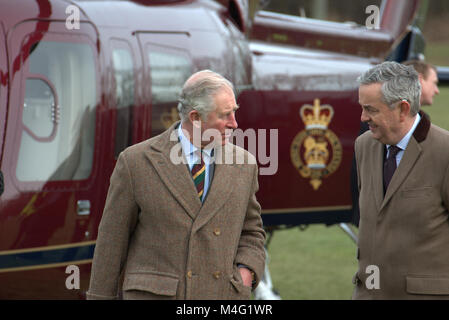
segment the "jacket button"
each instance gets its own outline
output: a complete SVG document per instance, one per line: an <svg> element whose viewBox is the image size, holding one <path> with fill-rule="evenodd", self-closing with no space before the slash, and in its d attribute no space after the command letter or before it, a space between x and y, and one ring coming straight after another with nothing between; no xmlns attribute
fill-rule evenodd
<svg viewBox="0 0 449 320"><path fill-rule="evenodd" d="M187 276L190 280L192 277L192 272L190 269L187 273Z"/></svg>
<svg viewBox="0 0 449 320"><path fill-rule="evenodd" d="M213 273L213 277L216 279L219 279L221 276L221 272L219 271L217 271Z"/></svg>
<svg viewBox="0 0 449 320"><path fill-rule="evenodd" d="M215 236L219 236L221 233L220 229L219 228L215 228L213 232Z"/></svg>

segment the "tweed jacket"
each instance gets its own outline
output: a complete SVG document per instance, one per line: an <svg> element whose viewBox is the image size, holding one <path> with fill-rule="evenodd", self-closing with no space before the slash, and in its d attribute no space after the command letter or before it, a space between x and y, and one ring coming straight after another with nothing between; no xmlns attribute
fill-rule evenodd
<svg viewBox="0 0 449 320"><path fill-rule="evenodd" d="M448 219L449 197L449 132L431 124L427 114L420 112L422 118L409 142L402 159L393 176L385 195L383 193L383 163L385 146L373 138L370 130L356 139L355 148L360 196L359 200L360 210L360 218L358 248L359 269L353 279L355 286L353 298L358 299L449 299L449 223ZM373 288L375 270L371 266L378 267L379 288Z"/></svg>
<svg viewBox="0 0 449 320"><path fill-rule="evenodd" d="M172 161L170 157L177 153L182 156L181 146L178 142L176 132L177 123L160 135L128 148L120 154L112 176L103 215L99 227L87 299L113 299L119 297L121 291L124 299L250 299L251 288L244 286L237 265L242 264L254 271L257 284L263 273L265 260L264 242L265 238L260 212L260 206L256 199L258 169L254 157L244 150L229 143L226 148L218 148L216 159L226 156L228 160L222 164L215 163L214 176L206 198L202 204L197 195L191 175L185 163ZM247 162L236 162L236 156L245 158ZM123 286L119 281L123 272ZM253 161L248 165L248 159Z"/></svg>

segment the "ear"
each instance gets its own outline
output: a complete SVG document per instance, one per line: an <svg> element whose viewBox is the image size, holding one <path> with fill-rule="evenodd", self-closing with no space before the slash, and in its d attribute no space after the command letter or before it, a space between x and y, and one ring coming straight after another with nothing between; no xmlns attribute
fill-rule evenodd
<svg viewBox="0 0 449 320"><path fill-rule="evenodd" d="M411 108L410 103L406 100L402 100L400 103L399 107L400 111L400 120L401 122L405 120L406 118L410 116L410 112Z"/></svg>
<svg viewBox="0 0 449 320"><path fill-rule="evenodd" d="M196 121L201 121L201 117L197 110L193 110L189 112L188 117L190 121L192 124Z"/></svg>

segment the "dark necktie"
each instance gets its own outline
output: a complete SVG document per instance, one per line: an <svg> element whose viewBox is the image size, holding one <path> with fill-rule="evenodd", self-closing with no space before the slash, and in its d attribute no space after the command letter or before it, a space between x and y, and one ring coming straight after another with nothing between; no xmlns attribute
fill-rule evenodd
<svg viewBox="0 0 449 320"><path fill-rule="evenodd" d="M201 200L204 191L205 173L205 165L203 160L202 153L200 154L201 162L201 163L194 164L192 168L192 175L197 192L200 200Z"/></svg>
<svg viewBox="0 0 449 320"><path fill-rule="evenodd" d="M383 178L384 186L384 193L386 193L386 191L394 173L397 167L396 162L396 156L401 149L398 147L393 145L389 147L389 152L388 157L384 162Z"/></svg>

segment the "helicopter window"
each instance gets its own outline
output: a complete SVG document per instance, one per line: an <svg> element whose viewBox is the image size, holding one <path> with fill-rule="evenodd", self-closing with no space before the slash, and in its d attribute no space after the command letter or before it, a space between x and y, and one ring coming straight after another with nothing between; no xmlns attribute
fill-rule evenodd
<svg viewBox="0 0 449 320"><path fill-rule="evenodd" d="M42 41L33 46L28 59L29 69L25 83L25 96L22 111L22 132L16 174L19 181L38 181L81 180L88 178L92 170L95 130L96 79L94 55L91 48L88 44L61 42ZM54 87L54 97L52 93Z"/></svg>
<svg viewBox="0 0 449 320"><path fill-rule="evenodd" d="M56 116L54 108L55 106L55 98L51 88L49 86L44 80L31 78L26 80L26 89L25 98L23 106L22 121L28 130L29 134L35 137L50 137L55 126L56 120Z"/></svg>
<svg viewBox="0 0 449 320"><path fill-rule="evenodd" d="M350 0L339 1L337 6L332 1L322 0L279 0L277 1L264 1L261 9L281 13L315 19L336 22L340 22L355 25L364 25L368 16L366 12L367 6L374 5L379 8L383 5L381 0L360 0L356 1Z"/></svg>
<svg viewBox="0 0 449 320"><path fill-rule="evenodd" d="M116 100L117 108L125 108L130 106L134 104L134 85L133 62L130 52L126 49L114 49L113 53L114 75L116 83Z"/></svg>
<svg viewBox="0 0 449 320"><path fill-rule="evenodd" d="M190 61L187 56L182 55L182 53L168 52L150 51L148 55L150 63L151 86L152 102L152 136L159 134L169 127L174 122L180 119L177 110L177 101L183 85L192 72L192 66Z"/></svg>
<svg viewBox="0 0 449 320"><path fill-rule="evenodd" d="M124 150L127 146L131 145L132 134L131 130L132 114L132 108L134 104L134 81L133 62L131 54L129 50L121 48L114 49L112 55L113 59L115 83L116 83L116 99L117 115L116 126L115 149L115 157L117 158L120 152Z"/></svg>
<svg viewBox="0 0 449 320"><path fill-rule="evenodd" d="M242 36L240 32L231 22L229 25L229 30L232 36L232 42L229 49L233 51L233 55L234 61L233 65L234 71L234 77L233 81L236 91L238 97L241 91L248 89L250 81L248 71L246 66L251 64L249 57L251 56L249 47L246 40Z"/></svg>

